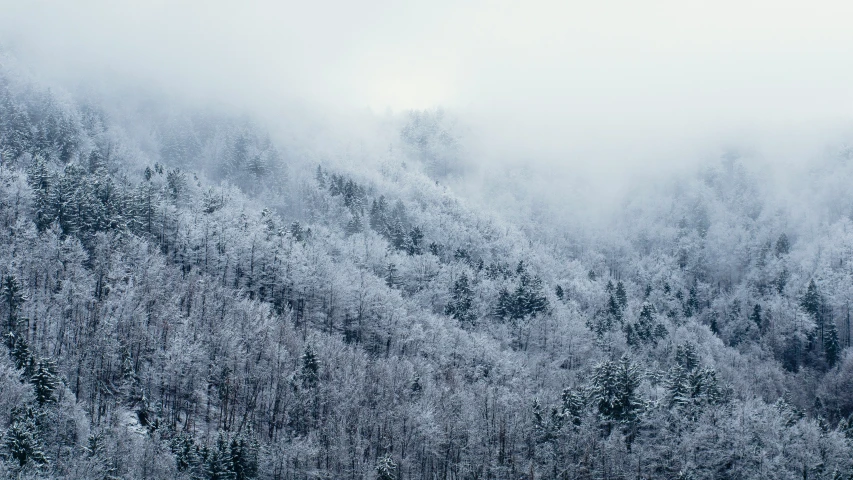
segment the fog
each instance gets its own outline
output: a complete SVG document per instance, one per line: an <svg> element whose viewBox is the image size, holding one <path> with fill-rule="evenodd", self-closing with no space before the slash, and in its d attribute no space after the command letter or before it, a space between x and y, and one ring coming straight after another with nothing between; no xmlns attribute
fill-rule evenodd
<svg viewBox="0 0 853 480"><path fill-rule="evenodd" d="M360 2L118 2L87 0L75 2L2 2L2 41L19 59L44 76L67 85L107 89L122 85L154 89L190 101L221 104L273 120L283 118L351 127L362 136L367 115L386 116L412 109L445 107L465 125L466 154L480 166L478 179L502 174L502 168L522 166L562 195L567 177L595 192L617 192L643 175L654 175L733 148L761 152L761 157L788 161L843 137L853 113L853 42L848 23L853 7L849 2L735 1L701 2L558 2L438 1L416 4L375 0Z"/></svg>

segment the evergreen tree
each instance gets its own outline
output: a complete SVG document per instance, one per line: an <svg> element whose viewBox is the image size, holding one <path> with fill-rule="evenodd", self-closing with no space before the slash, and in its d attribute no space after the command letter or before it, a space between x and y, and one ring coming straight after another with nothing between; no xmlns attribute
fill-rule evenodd
<svg viewBox="0 0 853 480"><path fill-rule="evenodd" d="M625 324L626 339L629 345L636 346L647 343L656 343L661 337L657 327L664 327L657 323L655 316L655 308L648 302L643 302L638 320L633 324Z"/></svg>
<svg viewBox="0 0 853 480"><path fill-rule="evenodd" d="M549 307L549 300L545 297L541 280L538 276L531 278L524 267L522 261L516 270L519 274L519 280L516 288L511 294L505 287L500 290L496 312L497 316L506 320L519 320L529 317L535 317L539 314L547 311Z"/></svg>
<svg viewBox="0 0 853 480"><path fill-rule="evenodd" d="M616 299L612 293L609 297L607 307L607 312L609 317L609 321L608 330L614 325L621 324L623 323L623 318L622 309L619 303Z"/></svg>
<svg viewBox="0 0 853 480"><path fill-rule="evenodd" d="M472 310L473 306L473 293L470 288L468 276L464 272L454 283L451 289L451 300L445 307L445 315L449 315L463 325L473 324L476 316Z"/></svg>
<svg viewBox="0 0 853 480"><path fill-rule="evenodd" d="M37 364L35 371L30 380L33 385L37 402L41 405L55 401L55 393L60 383L56 373L56 368L54 362L48 359L42 359Z"/></svg>
<svg viewBox="0 0 853 480"><path fill-rule="evenodd" d="M2 291L1 291L4 304L7 309L7 332L12 333L16 331L18 322L18 312L21 306L27 299L22 287L16 277L12 275L7 275L3 278Z"/></svg>
<svg viewBox="0 0 853 480"><path fill-rule="evenodd" d="M594 367L590 392L591 398L601 417L607 422L624 422L633 420L643 405L638 392L641 378L639 369L626 355L615 361L606 361Z"/></svg>
<svg viewBox="0 0 853 480"><path fill-rule="evenodd" d="M231 460L231 453L229 450L229 445L225 434L220 432L215 446L211 449L206 462L206 472L208 480L235 480L234 469Z"/></svg>
<svg viewBox="0 0 853 480"><path fill-rule="evenodd" d="M192 437L184 432L173 438L170 445L171 450L175 457L176 465L178 471L183 472L188 470L198 464L197 447Z"/></svg>
<svg viewBox="0 0 853 480"><path fill-rule="evenodd" d="M787 284L790 274L787 268L783 268L779 274L774 281L774 285L778 294L782 295Z"/></svg>
<svg viewBox="0 0 853 480"><path fill-rule="evenodd" d="M78 190L83 181L82 174L82 170L73 165L69 165L56 181L48 197L52 215L60 225L63 235L71 235L77 232L79 226L80 214L80 210L77 204L77 196Z"/></svg>
<svg viewBox="0 0 853 480"><path fill-rule="evenodd" d="M397 466L389 455L387 454L379 458L375 469L376 473L376 480L396 480L396 472Z"/></svg>
<svg viewBox="0 0 853 480"><path fill-rule="evenodd" d="M387 238L389 237L388 219L386 217L387 205L384 196L380 196L378 200L374 199L371 206L369 214L369 223L371 228L379 234Z"/></svg>
<svg viewBox="0 0 853 480"><path fill-rule="evenodd" d="M232 438L229 449L231 457L230 462L234 473L233 480L247 480L256 478L258 471L258 445L250 433L248 436L253 440L246 440L246 436L242 435Z"/></svg>
<svg viewBox="0 0 853 480"><path fill-rule="evenodd" d="M533 317L541 313L545 313L549 307L549 303L547 298L544 294L544 290L541 279L537 276L534 276L524 287L522 296L525 310L525 315L529 315Z"/></svg>
<svg viewBox="0 0 853 480"><path fill-rule="evenodd" d="M563 300L564 298L564 291L561 285L557 285L555 289L555 293L558 299Z"/></svg>
<svg viewBox="0 0 853 480"><path fill-rule="evenodd" d="M695 282L694 285L690 288L687 301L683 304L683 312L685 317L689 318L699 311L699 304L697 291Z"/></svg>
<svg viewBox="0 0 853 480"><path fill-rule="evenodd" d="M326 187L326 176L322 169L320 165L318 165L316 170L315 177L315 178L320 189L325 189Z"/></svg>
<svg viewBox="0 0 853 480"><path fill-rule="evenodd" d="M676 364L687 371L691 371L698 368L700 360L696 348L693 344L687 343L676 346L675 359Z"/></svg>
<svg viewBox="0 0 853 480"><path fill-rule="evenodd" d="M561 409L561 414L564 419L569 421L573 425L578 426L581 424L581 420L585 406L585 400L583 394L571 388L565 388L562 393L561 398L562 402Z"/></svg>
<svg viewBox="0 0 853 480"><path fill-rule="evenodd" d="M398 269L394 262L387 264L385 276L385 281L386 285L390 288L395 288L399 284L399 280Z"/></svg>
<svg viewBox="0 0 853 480"><path fill-rule="evenodd" d="M306 345L304 352L301 358L302 364L300 376L304 387L309 388L316 386L319 380L319 361L313 349L310 345Z"/></svg>
<svg viewBox="0 0 853 480"><path fill-rule="evenodd" d="M837 328L835 322L831 319L825 323L823 345L825 358L830 368L835 366L840 356L841 350L841 346L839 340Z"/></svg>
<svg viewBox="0 0 853 480"><path fill-rule="evenodd" d="M762 310L760 304L755 304L752 312L749 318L759 329L762 328L762 321L763 323L762 314Z"/></svg>
<svg viewBox="0 0 853 480"><path fill-rule="evenodd" d="M41 232L47 229L54 220L53 210L50 201L50 196L53 180L46 163L42 158L36 157L27 172L27 176L28 182L33 191L33 202L35 210L35 222L37 229Z"/></svg>
<svg viewBox="0 0 853 480"><path fill-rule="evenodd" d="M496 316L505 320L515 317L515 307L513 298L506 287L503 287L500 291L498 297L497 307L495 312Z"/></svg>
<svg viewBox="0 0 853 480"><path fill-rule="evenodd" d="M782 233L777 240L775 247L777 257L788 254L790 250L790 244L787 235L784 233Z"/></svg>
<svg viewBox="0 0 853 480"><path fill-rule="evenodd" d="M627 295L622 281L618 281L616 287L615 295L615 299L620 309L623 310L627 307Z"/></svg>
<svg viewBox="0 0 853 480"><path fill-rule="evenodd" d="M411 256L419 255L422 254L422 244L424 236L420 228L418 227L413 227L409 233L406 239L406 243L405 248L406 252Z"/></svg>
<svg viewBox="0 0 853 480"><path fill-rule="evenodd" d="M800 303L803 309L816 320L820 315L821 297L813 278L808 285L807 290Z"/></svg>
<svg viewBox="0 0 853 480"><path fill-rule="evenodd" d="M36 362L28 343L24 337L10 333L6 334L11 346L11 355L16 368L22 370L24 378L31 378L36 369Z"/></svg>
<svg viewBox="0 0 853 480"><path fill-rule="evenodd" d="M17 461L19 466L22 467L31 462L37 464L44 464L48 462L47 457L38 438L36 424L32 418L19 418L13 421L3 437L5 450L12 461Z"/></svg>
<svg viewBox="0 0 853 480"><path fill-rule="evenodd" d="M352 218L348 222L345 228L347 234L351 235L362 232L364 229L363 222L360 214L353 214Z"/></svg>

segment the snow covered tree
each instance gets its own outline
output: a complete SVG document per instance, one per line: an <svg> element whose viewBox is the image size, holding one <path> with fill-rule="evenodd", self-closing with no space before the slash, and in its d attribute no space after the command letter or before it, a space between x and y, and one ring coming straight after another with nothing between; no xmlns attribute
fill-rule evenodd
<svg viewBox="0 0 853 480"><path fill-rule="evenodd" d="M394 288L400 284L399 271L395 263L391 262L386 266L385 281L386 285L390 288Z"/></svg>
<svg viewBox="0 0 853 480"><path fill-rule="evenodd" d="M215 446L211 449L205 465L205 471L206 475L209 480L235 480L234 467L232 463L232 456L229 450L229 444L227 438L224 433L220 432L217 438Z"/></svg>
<svg viewBox="0 0 853 480"><path fill-rule="evenodd" d="M391 457L387 454L379 458L375 468L377 480L396 480L396 474L397 466Z"/></svg>
<svg viewBox="0 0 853 480"><path fill-rule="evenodd" d="M661 339L666 336L666 329L657 321L654 306L648 302L644 302L641 308L640 314L636 322L632 323L626 323L624 329L626 336L626 340L630 346L639 346L645 344L655 344Z"/></svg>
<svg viewBox="0 0 853 480"><path fill-rule="evenodd" d="M602 419L608 422L628 422L634 420L644 405L638 391L641 380L641 374L639 369L627 356L623 356L618 360L609 360L596 365L594 369L590 387L590 397Z"/></svg>
<svg viewBox="0 0 853 480"><path fill-rule="evenodd" d="M586 404L583 392L573 388L565 388L562 393L561 398L561 414L564 419L571 424L577 426L581 424L581 421Z"/></svg>
<svg viewBox="0 0 853 480"><path fill-rule="evenodd" d="M3 278L2 285L2 291L0 291L2 295L4 305L7 310L7 332L12 333L16 332L18 324L18 313L20 308L27 298L19 281L14 275L7 275Z"/></svg>
<svg viewBox="0 0 853 480"><path fill-rule="evenodd" d="M615 293L615 300L620 310L624 310L627 306L627 296L623 282L621 280L617 282Z"/></svg>
<svg viewBox="0 0 853 480"><path fill-rule="evenodd" d="M469 285L469 280L466 274L462 273L459 278L455 281L451 289L451 300L445 307L445 314L452 317L463 325L467 326L473 324L476 316L473 310L473 293Z"/></svg>
<svg viewBox="0 0 853 480"><path fill-rule="evenodd" d="M301 358L301 369L300 376L302 384L305 388L312 388L317 385L319 378L319 367L320 363L313 349L310 345L306 345Z"/></svg>
<svg viewBox="0 0 853 480"><path fill-rule="evenodd" d="M790 251L790 243L788 238L786 234L782 233L778 238L775 245L775 251L778 258L789 253Z"/></svg>
<svg viewBox="0 0 853 480"><path fill-rule="evenodd" d="M824 326L824 339L823 343L825 359L830 368L834 367L840 358L840 354L842 349L839 340L838 331L835 322L831 319L829 319Z"/></svg>
<svg viewBox="0 0 853 480"><path fill-rule="evenodd" d="M234 473L233 480L249 480L257 477L258 469L258 446L252 435L249 433L250 440L247 440L245 435L239 435L232 438L229 446L230 462Z"/></svg>
<svg viewBox="0 0 853 480"><path fill-rule="evenodd" d="M750 315L749 319L755 324L757 328L761 329L763 324L762 309L760 304L755 304L752 312Z"/></svg>
<svg viewBox="0 0 853 480"><path fill-rule="evenodd" d="M10 459L17 462L21 468L31 462L35 464L45 464L48 460L40 441L38 439L37 428L32 418L19 418L14 420L9 428L3 437L4 445L7 454Z"/></svg>
<svg viewBox="0 0 853 480"><path fill-rule="evenodd" d="M43 359L38 362L34 372L30 380L34 388L37 402L41 405L52 402L56 400L55 395L60 383L59 379L56 374L56 367L54 362L49 359Z"/></svg>

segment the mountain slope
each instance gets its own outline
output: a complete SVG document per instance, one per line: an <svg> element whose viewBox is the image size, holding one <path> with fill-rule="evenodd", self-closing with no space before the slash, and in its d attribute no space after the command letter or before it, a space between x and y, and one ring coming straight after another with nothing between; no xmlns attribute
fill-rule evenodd
<svg viewBox="0 0 853 480"><path fill-rule="evenodd" d="M434 169L435 146L420 150L413 129L432 125L420 118L381 160L362 164L357 153L319 162L299 157L302 146L278 145L255 122L190 110L158 125L149 110L118 122L108 108L44 87L8 68L0 89L0 207L4 334L9 355L0 355L0 390L3 474L40 478L624 478L843 478L852 474L849 386L853 363L841 324L850 252L843 248L849 218L831 217L829 234L784 239L771 215L764 214L748 173L733 165L716 166L660 199L632 205L618 232L575 246L540 240L493 214L480 211L423 172ZM832 245L831 254L808 255L821 242Z"/></svg>

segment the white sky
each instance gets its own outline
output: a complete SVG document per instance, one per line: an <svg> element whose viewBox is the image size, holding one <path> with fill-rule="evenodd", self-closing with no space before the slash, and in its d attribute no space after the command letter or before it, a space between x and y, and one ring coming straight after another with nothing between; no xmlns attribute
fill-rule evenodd
<svg viewBox="0 0 853 480"><path fill-rule="evenodd" d="M0 0L0 37L33 63L78 80L108 75L161 86L187 96L222 99L250 108L282 107L293 101L333 108L370 108L378 112L445 105L476 125L496 153L554 159L588 155L592 158L652 155L652 145L692 141L706 132L849 121L853 115L853 1L730 0L568 1L336 1L214 1Z"/></svg>

